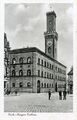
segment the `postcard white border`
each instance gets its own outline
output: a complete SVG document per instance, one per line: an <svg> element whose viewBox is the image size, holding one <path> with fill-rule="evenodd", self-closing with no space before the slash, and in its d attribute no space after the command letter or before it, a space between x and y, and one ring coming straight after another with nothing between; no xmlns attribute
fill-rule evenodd
<svg viewBox="0 0 77 120"><path fill-rule="evenodd" d="M76 76L77 70L77 63L76 65L77 57L76 51L77 49L77 36L76 38L77 34L77 14L76 16L77 12L77 2L72 0L3 0L5 1L1 0L0 3L0 119L3 120L7 119L8 120L14 120L12 119L17 120L43 120L41 119L48 120L75 120L77 117L76 118L77 112L77 95L76 97L77 93L77 74ZM4 100L3 87L4 71L4 59L3 61L4 55L4 39L3 41L4 35L4 4L6 3L14 3L12 4L17 3L72 3L74 6L74 20L73 35L74 40L73 43L73 56L74 60L73 58L74 70L74 87L73 102L73 113L36 113L36 116L9 116L8 113L4 113Z"/></svg>

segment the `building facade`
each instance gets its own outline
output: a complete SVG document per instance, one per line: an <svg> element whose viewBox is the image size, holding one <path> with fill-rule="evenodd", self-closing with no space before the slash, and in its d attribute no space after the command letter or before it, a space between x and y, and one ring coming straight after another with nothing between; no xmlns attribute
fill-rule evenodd
<svg viewBox="0 0 77 120"><path fill-rule="evenodd" d="M49 88L50 89L54 92L60 90L60 89L63 90L66 82L66 66L57 61L57 47L58 35L56 31L56 15L54 11L52 11L47 13L47 30L44 34L45 40L45 53L40 50L39 49L35 47L29 48L24 48L20 49L10 50L10 58L9 56L10 62L10 74L9 87L10 91L14 91L16 90L20 92L33 92L37 93L44 92L48 92Z"/></svg>
<svg viewBox="0 0 77 120"><path fill-rule="evenodd" d="M48 56L43 52L36 48L26 48L22 49L19 49L10 51L10 63L11 69L10 73L11 73L10 83L11 91L15 91L17 88L17 91L30 92L47 92L50 88L53 91L57 91L58 87L65 84L66 78L66 67L57 61L52 58Z"/></svg>
<svg viewBox="0 0 77 120"><path fill-rule="evenodd" d="M4 33L4 89L7 89L8 85L9 75L9 55L10 47L9 43L7 39L6 33Z"/></svg>
<svg viewBox="0 0 77 120"><path fill-rule="evenodd" d="M71 95L73 92L73 67L72 67L68 74L68 91Z"/></svg>

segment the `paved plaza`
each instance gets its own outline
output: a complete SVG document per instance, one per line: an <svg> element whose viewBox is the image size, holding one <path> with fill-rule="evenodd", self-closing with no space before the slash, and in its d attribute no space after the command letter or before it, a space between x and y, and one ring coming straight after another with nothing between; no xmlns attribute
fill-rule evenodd
<svg viewBox="0 0 77 120"><path fill-rule="evenodd" d="M73 112L73 95L69 94L68 96L67 94L67 99L65 100L59 100L59 98L58 93L52 93L51 100L48 100L48 94L46 93L38 93L40 94L34 93L18 93L18 95L17 96L13 94L11 95L5 95L4 98L4 111L7 112Z"/></svg>

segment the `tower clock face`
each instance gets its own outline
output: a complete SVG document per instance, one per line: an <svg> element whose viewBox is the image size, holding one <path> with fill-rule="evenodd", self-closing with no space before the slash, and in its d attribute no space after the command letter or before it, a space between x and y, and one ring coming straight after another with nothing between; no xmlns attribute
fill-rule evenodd
<svg viewBox="0 0 77 120"><path fill-rule="evenodd" d="M53 45L52 44L52 41L48 41L47 44L49 46Z"/></svg>

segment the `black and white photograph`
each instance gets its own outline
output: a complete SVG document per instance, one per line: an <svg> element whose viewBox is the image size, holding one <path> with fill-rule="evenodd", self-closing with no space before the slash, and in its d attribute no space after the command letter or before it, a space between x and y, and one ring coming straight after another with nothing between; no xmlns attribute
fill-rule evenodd
<svg viewBox="0 0 77 120"><path fill-rule="evenodd" d="M74 74L73 67L73 4L71 3L47 3L49 4L43 3L16 3L14 4L10 3L6 3L4 6L5 9L4 14L5 18L4 21L4 112L24 112L45 113L73 113L73 72Z"/></svg>

